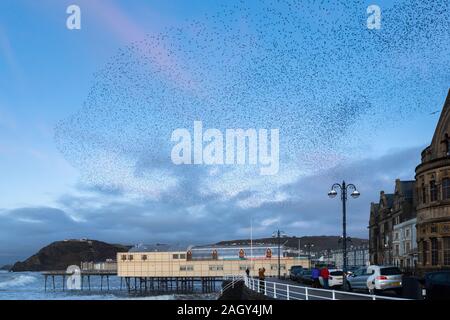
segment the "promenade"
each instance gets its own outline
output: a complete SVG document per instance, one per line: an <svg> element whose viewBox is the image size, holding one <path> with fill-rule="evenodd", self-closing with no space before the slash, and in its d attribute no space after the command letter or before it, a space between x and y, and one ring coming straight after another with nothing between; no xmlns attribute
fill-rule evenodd
<svg viewBox="0 0 450 320"><path fill-rule="evenodd" d="M391 295L387 292L382 295L373 295L362 292L348 292L336 289L330 289L314 288L288 280L273 278L267 278L262 284L257 278L235 277L230 277L231 282L223 290L233 287L235 282L236 283L242 280L247 288L254 292L258 292L269 298L280 300L406 300L393 294Z"/></svg>

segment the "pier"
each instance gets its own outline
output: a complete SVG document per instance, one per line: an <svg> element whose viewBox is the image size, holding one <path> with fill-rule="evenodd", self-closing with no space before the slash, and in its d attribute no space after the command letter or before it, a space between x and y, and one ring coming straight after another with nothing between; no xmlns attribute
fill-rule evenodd
<svg viewBox="0 0 450 320"><path fill-rule="evenodd" d="M110 283L109 281L111 276L117 276L117 271L90 271L82 270L77 274L73 273L69 273L65 271L53 271L41 272L44 277L44 283L45 291L47 291L48 281L50 277L51 281L51 286L53 290L56 290L56 283L58 278L61 278L62 282L62 290L65 291L66 289L66 277L76 276L80 276L81 284L81 290L84 290L86 285L88 290L91 290L91 277L100 277L100 290L103 291L103 287L104 279L106 279L105 285L107 290L111 289L110 288Z"/></svg>
<svg viewBox="0 0 450 320"><path fill-rule="evenodd" d="M70 273L63 271L53 271L43 272L45 292L49 289L56 291L60 289L63 291L67 290L66 281L70 276L79 276L81 283L80 290L85 290L92 291L91 278L95 277L100 280L100 291L111 291L110 282L110 277L117 277L120 279L120 287L113 290L125 290L131 295L150 295L168 293L208 293L217 292L216 288L220 288L224 277L118 277L116 271L93 271L81 270L79 274ZM59 282L62 285L58 286Z"/></svg>
<svg viewBox="0 0 450 320"><path fill-rule="evenodd" d="M130 294L140 295L160 293L192 293L196 292L203 293L209 293L216 292L216 288L220 286L223 281L223 277L124 277L127 290ZM218 286L217 283L221 284Z"/></svg>

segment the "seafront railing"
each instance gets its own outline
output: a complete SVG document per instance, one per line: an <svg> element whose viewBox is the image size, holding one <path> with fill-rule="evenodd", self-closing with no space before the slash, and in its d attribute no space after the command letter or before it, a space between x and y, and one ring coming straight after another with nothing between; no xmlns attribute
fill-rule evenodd
<svg viewBox="0 0 450 320"><path fill-rule="evenodd" d="M376 295L341 291L337 290L316 288L294 285L288 283L264 280L261 280L245 276L230 276L226 278L231 281L222 290L222 292L234 286L238 281L243 281L246 287L253 291L258 292L270 298L282 300L409 300L404 298L382 296Z"/></svg>

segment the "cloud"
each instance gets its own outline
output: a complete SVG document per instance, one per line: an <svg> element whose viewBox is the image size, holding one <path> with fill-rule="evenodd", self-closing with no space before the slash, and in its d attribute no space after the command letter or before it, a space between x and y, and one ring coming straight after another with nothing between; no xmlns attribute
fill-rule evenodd
<svg viewBox="0 0 450 320"><path fill-rule="evenodd" d="M359 237L367 237L367 227L370 202L378 200L380 190L393 192L395 178L410 179L414 176L414 168L418 164L422 147L412 149L398 150L375 159L365 159L338 166L323 172L303 177L289 183L266 190L274 195L283 194L279 201L263 201L255 206L241 206L243 200L255 198L255 192L250 188L232 197L224 197L220 194L211 194L207 197L203 197L200 189L194 186L202 179L192 173L185 173L176 189L169 192L162 192L161 199L129 198L126 193L94 187L78 185L80 194L67 194L58 200L59 208L22 208L6 211L0 211L0 251L2 255L0 262L12 262L11 259L22 259L33 253L42 246L56 240L85 237L118 243L130 244L156 242L164 242L184 244L194 244L209 243L227 239L249 237L251 220L253 220L253 237L270 236L274 230L279 228L291 235L335 235L341 233L341 203L336 199L332 200L327 197L327 191L334 182L339 182L344 178L356 185L361 193L361 197L355 200L350 198L348 205L348 228L350 236ZM198 177L191 182L188 177Z"/></svg>

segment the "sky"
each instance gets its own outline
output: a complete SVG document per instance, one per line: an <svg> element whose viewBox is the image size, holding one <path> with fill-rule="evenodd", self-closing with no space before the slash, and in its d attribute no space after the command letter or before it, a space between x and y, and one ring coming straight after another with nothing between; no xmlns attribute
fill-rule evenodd
<svg viewBox="0 0 450 320"><path fill-rule="evenodd" d="M414 179L414 167L420 163L420 151L429 144L449 88L449 9L446 1L257 1L167 1L3 0L0 8L0 264L23 259L50 242L70 238L89 238L124 244L160 242L179 244L196 244L249 237L251 220L255 237L270 236L278 227L290 235L336 235L341 233L340 202L326 196L331 185L344 179L358 186L361 197L348 203L349 236L366 238L370 202L378 200L380 191L393 192L395 178ZM253 165L209 166L205 165L175 166L170 160L171 132L178 128L192 129L195 120L202 121L206 128L278 128L280 132L280 171L274 176L261 176ZM74 4L81 8L81 30L70 30L66 27L67 7ZM370 4L379 5L381 12L381 29L367 29L367 8Z"/></svg>

